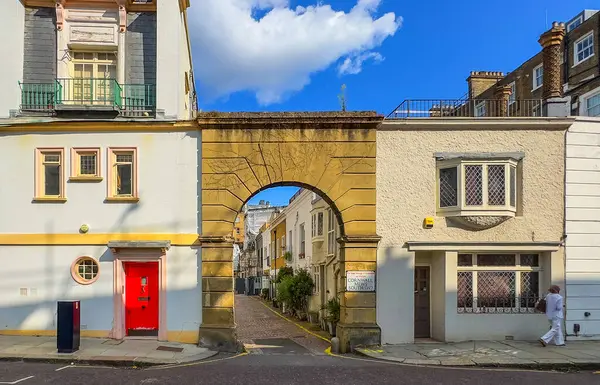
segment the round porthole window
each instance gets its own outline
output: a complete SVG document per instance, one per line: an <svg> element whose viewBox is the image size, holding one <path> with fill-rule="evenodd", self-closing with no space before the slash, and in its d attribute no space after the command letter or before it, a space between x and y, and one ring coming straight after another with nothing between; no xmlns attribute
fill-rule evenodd
<svg viewBox="0 0 600 385"><path fill-rule="evenodd" d="M77 282L81 284L90 284L96 281L98 277L99 271L99 266L98 262L94 259L86 256L78 258L73 264L71 268L71 272L73 279Z"/></svg>

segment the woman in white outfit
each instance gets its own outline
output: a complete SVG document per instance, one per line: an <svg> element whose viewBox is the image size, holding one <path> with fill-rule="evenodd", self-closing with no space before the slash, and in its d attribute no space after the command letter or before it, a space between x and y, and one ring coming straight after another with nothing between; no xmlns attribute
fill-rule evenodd
<svg viewBox="0 0 600 385"><path fill-rule="evenodd" d="M556 346L564 346L565 344L562 328L563 318L563 297L559 294L560 290L559 286L554 285L549 288L549 293L546 297L546 315L551 324L551 329L543 336L539 340L544 347L553 340Z"/></svg>

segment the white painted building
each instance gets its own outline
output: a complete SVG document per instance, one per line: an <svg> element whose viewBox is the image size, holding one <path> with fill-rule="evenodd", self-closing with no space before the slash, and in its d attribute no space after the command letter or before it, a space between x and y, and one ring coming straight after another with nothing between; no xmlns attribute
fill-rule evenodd
<svg viewBox="0 0 600 385"><path fill-rule="evenodd" d="M39 7L40 1L9 1L0 3L1 14L9 16L3 26L11 54L0 81L6 91L0 97L0 127L0 176L5 182L0 201L0 257L3 276L0 291L0 334L53 335L56 329L57 300L80 300L82 336L122 338L129 335L149 335L165 341L197 342L201 316L200 250L195 245L199 231L199 196L196 177L199 164L199 134L193 122L180 122L195 116L195 98L189 44L185 22L187 2L151 2L141 6L128 2L125 7L98 8L98 2L48 2L48 7Z"/></svg>
<svg viewBox="0 0 600 385"><path fill-rule="evenodd" d="M288 251L290 251L292 255L291 265L295 271L302 269L310 270L311 264L312 244L312 240L310 232L311 220L310 210L311 211L312 192L305 189L300 189L290 200L288 205L284 211L286 216L287 244Z"/></svg>
<svg viewBox="0 0 600 385"><path fill-rule="evenodd" d="M566 144L566 265L566 331L569 340L578 339L600 340L600 118L586 117L578 117L567 133Z"/></svg>

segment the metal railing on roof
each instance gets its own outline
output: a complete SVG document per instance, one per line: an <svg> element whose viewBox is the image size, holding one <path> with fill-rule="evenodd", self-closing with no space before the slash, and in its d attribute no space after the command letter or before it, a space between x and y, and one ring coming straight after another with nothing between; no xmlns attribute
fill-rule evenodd
<svg viewBox="0 0 600 385"><path fill-rule="evenodd" d="M492 117L537 117L542 116L542 99L532 99L514 100L510 101L497 99L419 99L417 100L405 100L385 118L390 119L427 118L469 118Z"/></svg>

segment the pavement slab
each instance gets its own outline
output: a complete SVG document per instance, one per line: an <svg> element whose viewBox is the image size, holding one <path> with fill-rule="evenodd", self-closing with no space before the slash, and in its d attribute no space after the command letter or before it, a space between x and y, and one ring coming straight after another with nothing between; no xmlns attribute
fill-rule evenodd
<svg viewBox="0 0 600 385"><path fill-rule="evenodd" d="M554 366L558 368L573 367L587 368L594 367L600 369L600 343L593 344L588 342L567 342L567 346L563 347L551 346L543 347L536 341L467 341L455 343L425 343L386 345L379 347L359 348L355 351L362 355L377 359L421 365L433 365L437 362L444 366L464 366L473 365L486 367L490 366L499 367L542 367L546 368Z"/></svg>
<svg viewBox="0 0 600 385"><path fill-rule="evenodd" d="M85 338L81 339L80 349L72 353L58 353L56 349L56 337L0 336L0 361L9 361L48 362L77 363L128 366L173 364L195 362L214 356L217 352L198 347L194 345L152 340L139 340L131 339L121 340L97 339ZM157 350L161 346L167 346L181 349L180 352Z"/></svg>

